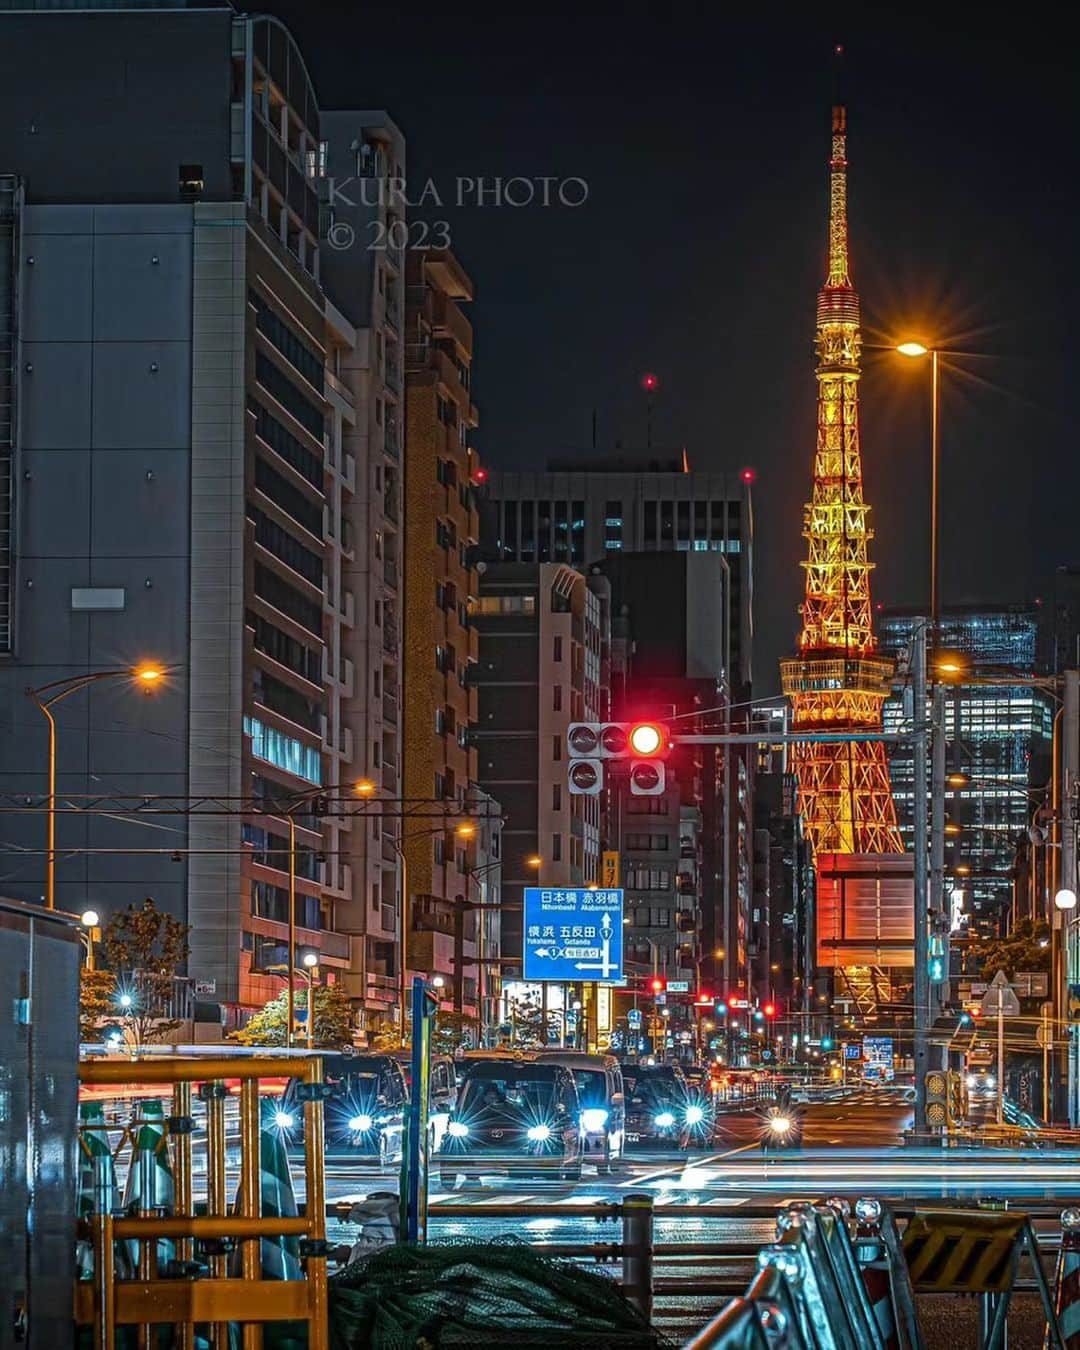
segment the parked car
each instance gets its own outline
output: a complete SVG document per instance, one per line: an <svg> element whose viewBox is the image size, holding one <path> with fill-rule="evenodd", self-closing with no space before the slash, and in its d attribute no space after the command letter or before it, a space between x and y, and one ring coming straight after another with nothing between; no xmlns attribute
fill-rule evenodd
<svg viewBox="0 0 1080 1350"><path fill-rule="evenodd" d="M323 1055L324 1081L331 1090L325 1103L324 1118L325 1158L337 1162L373 1160L385 1165L401 1159L405 1108L408 1102L406 1078L398 1061L391 1055L349 1055L335 1052ZM283 1130L289 1155L303 1155L304 1113L297 1080L291 1080L285 1090L277 1116L277 1124Z"/></svg>
<svg viewBox="0 0 1080 1350"><path fill-rule="evenodd" d="M452 1186L459 1175L469 1182L488 1172L503 1172L517 1176L543 1174L576 1180L581 1176L582 1144L579 1120L580 1103L572 1072L564 1066L532 1054L473 1058L467 1061L457 1102L450 1118L439 1158L442 1183Z"/></svg>
<svg viewBox="0 0 1080 1350"><path fill-rule="evenodd" d="M579 1121L585 1161L595 1161L599 1172L611 1173L614 1161L623 1159L625 1148L625 1102L623 1076L618 1060L611 1055L552 1049L536 1052L542 1061L562 1064L572 1072L578 1092L579 1104Z"/></svg>

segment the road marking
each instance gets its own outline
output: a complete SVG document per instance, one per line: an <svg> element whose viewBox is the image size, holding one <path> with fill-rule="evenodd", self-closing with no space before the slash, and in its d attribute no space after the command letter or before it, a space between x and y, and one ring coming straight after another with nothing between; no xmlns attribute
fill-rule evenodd
<svg viewBox="0 0 1080 1350"><path fill-rule="evenodd" d="M630 1180L619 1183L621 1188L628 1188L652 1183L666 1176L680 1174L691 1168L704 1169L719 1161L760 1146L757 1140L738 1146L721 1153L710 1155L704 1158L692 1161L685 1159L678 1164L659 1169L654 1172L646 1172Z"/></svg>

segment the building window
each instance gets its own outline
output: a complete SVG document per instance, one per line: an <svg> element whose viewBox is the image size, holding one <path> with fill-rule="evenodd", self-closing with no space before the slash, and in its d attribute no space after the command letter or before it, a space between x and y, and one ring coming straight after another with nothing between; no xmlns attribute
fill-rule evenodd
<svg viewBox="0 0 1080 1350"><path fill-rule="evenodd" d="M562 810L562 789L560 784L554 784L552 790L552 810L557 811Z"/></svg>
<svg viewBox="0 0 1080 1350"><path fill-rule="evenodd" d="M669 847L669 836L664 834L629 833L625 837L625 849L636 851L666 851Z"/></svg>
<svg viewBox="0 0 1080 1350"><path fill-rule="evenodd" d="M445 775L438 771L434 776L434 797L438 800L442 800L446 798L447 794L447 788Z"/></svg>
<svg viewBox="0 0 1080 1350"><path fill-rule="evenodd" d="M440 866L445 865L446 857L446 846L444 837L440 835L436 835L433 842L433 854L435 864Z"/></svg>
<svg viewBox="0 0 1080 1350"><path fill-rule="evenodd" d="M551 860L557 862L562 860L562 838L561 834L557 833L552 835L551 850Z"/></svg>
<svg viewBox="0 0 1080 1350"><path fill-rule="evenodd" d="M627 814L644 815L666 815L668 810L668 803L666 797L662 796L636 797L632 796L625 801L625 809Z"/></svg>
<svg viewBox="0 0 1080 1350"><path fill-rule="evenodd" d="M558 735L553 735L553 761L558 762L562 760L562 737Z"/></svg>
<svg viewBox="0 0 1080 1350"><path fill-rule="evenodd" d="M318 751L252 717L243 717L243 732L251 738L252 755L282 770L317 785L322 783L322 771L321 758Z"/></svg>
<svg viewBox="0 0 1080 1350"><path fill-rule="evenodd" d="M556 635L553 640L553 661L557 663L562 661L563 657L563 637Z"/></svg>
<svg viewBox="0 0 1080 1350"><path fill-rule="evenodd" d="M661 868L653 868L638 866L631 866L626 869L625 885L628 890L657 891L669 891L671 887L671 874L669 870Z"/></svg>
<svg viewBox="0 0 1080 1350"><path fill-rule="evenodd" d="M552 705L553 711L558 712L562 711L562 686L558 684L553 686L552 693L553 700Z"/></svg>

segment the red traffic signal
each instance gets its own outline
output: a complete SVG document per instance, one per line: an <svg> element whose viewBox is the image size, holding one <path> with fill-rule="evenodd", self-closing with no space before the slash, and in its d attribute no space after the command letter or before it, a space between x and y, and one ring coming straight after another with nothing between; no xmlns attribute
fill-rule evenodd
<svg viewBox="0 0 1080 1350"><path fill-rule="evenodd" d="M650 722L640 722L632 725L629 731L629 747L634 756L641 758L649 758L664 755L668 750L669 733L667 728L661 724Z"/></svg>
<svg viewBox="0 0 1080 1350"><path fill-rule="evenodd" d="M775 1016L777 1011L776 1005L770 1001L764 1005L762 1010L766 1018L771 1018Z"/></svg>
<svg viewBox="0 0 1080 1350"><path fill-rule="evenodd" d="M657 977L653 977L650 981L649 987L654 994L662 993L666 987L664 979Z"/></svg>
<svg viewBox="0 0 1080 1350"><path fill-rule="evenodd" d="M695 995L694 1004L697 1006L711 1006L713 1003L713 996L703 991Z"/></svg>

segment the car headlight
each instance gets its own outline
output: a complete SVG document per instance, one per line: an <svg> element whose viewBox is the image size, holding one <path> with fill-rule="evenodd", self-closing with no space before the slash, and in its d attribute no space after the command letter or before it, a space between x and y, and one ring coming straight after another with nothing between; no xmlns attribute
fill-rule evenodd
<svg viewBox="0 0 1080 1350"><path fill-rule="evenodd" d="M295 1118L292 1113L282 1110L277 1110L274 1116L274 1122L276 1126L282 1129L291 1129L295 1124Z"/></svg>
<svg viewBox="0 0 1080 1350"><path fill-rule="evenodd" d="M588 1108L581 1112L581 1124L584 1130L591 1133L598 1132L604 1129L609 1117L609 1113L606 1109L598 1108Z"/></svg>
<svg viewBox="0 0 1080 1350"><path fill-rule="evenodd" d="M661 1128L666 1128L675 1124L675 1115L670 1111L662 1111L656 1115L654 1119L657 1126Z"/></svg>
<svg viewBox="0 0 1080 1350"><path fill-rule="evenodd" d="M455 1138L463 1138L467 1136L469 1132L467 1125L459 1121L450 1121L447 1127L448 1134Z"/></svg>
<svg viewBox="0 0 1080 1350"><path fill-rule="evenodd" d="M350 1118L348 1122L348 1127L350 1131L357 1132L367 1132L373 1127L373 1118L368 1114L359 1114Z"/></svg>
<svg viewBox="0 0 1080 1350"><path fill-rule="evenodd" d="M966 1085L969 1090L976 1088L978 1084L978 1077L974 1074L969 1074L966 1079Z"/></svg>
<svg viewBox="0 0 1080 1350"><path fill-rule="evenodd" d="M785 1134L790 1132L792 1128L792 1120L786 1116L779 1115L770 1117L768 1123L770 1130L777 1134Z"/></svg>
<svg viewBox="0 0 1080 1350"><path fill-rule="evenodd" d="M989 1089L994 1089L996 1086L996 1078L992 1075L987 1075L985 1079L985 1086Z"/></svg>
<svg viewBox="0 0 1080 1350"><path fill-rule="evenodd" d="M541 1123L530 1127L527 1131L527 1136L530 1141L537 1142L543 1142L549 1139L551 1132L550 1127L546 1124Z"/></svg>
<svg viewBox="0 0 1080 1350"><path fill-rule="evenodd" d="M704 1117L704 1109L699 1105L694 1104L689 1106L686 1110L685 1115L687 1124L692 1126L701 1122Z"/></svg>

